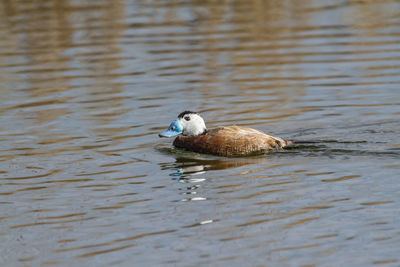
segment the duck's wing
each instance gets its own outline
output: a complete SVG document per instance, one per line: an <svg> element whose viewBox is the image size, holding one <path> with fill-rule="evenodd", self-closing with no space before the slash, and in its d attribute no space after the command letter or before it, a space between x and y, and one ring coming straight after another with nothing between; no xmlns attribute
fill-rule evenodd
<svg viewBox="0 0 400 267"><path fill-rule="evenodd" d="M174 142L174 146L196 152L225 156L239 156L251 154L261 153L282 148L286 146L287 142L283 139L271 136L257 130L251 128L233 125L234 126L226 126L209 129L207 133L199 136L178 136Z"/></svg>

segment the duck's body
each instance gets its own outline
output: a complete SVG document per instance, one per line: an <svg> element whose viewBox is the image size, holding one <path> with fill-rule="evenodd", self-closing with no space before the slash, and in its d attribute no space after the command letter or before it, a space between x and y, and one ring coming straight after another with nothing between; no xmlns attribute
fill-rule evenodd
<svg viewBox="0 0 400 267"><path fill-rule="evenodd" d="M204 134L196 136L187 136L181 135L177 136L173 143L175 147L181 148L192 151L201 153L212 154L222 156L240 156L252 154L259 154L274 150L280 149L286 146L287 142L281 138L273 137L254 129L250 128L233 125L234 126L227 126L212 128L210 129Z"/></svg>
<svg viewBox="0 0 400 267"><path fill-rule="evenodd" d="M260 154L284 148L292 142L280 138L271 136L257 130L251 128L233 125L234 126L224 126L206 129L204 122L200 116L196 112L185 111L178 116L178 119L172 122L168 130L159 136L162 137L169 137L178 135L173 143L174 146L180 148L195 152L224 156L242 156L254 154ZM185 132L185 127L195 129L195 131L189 131ZM201 127L193 127L193 124L201 125Z"/></svg>

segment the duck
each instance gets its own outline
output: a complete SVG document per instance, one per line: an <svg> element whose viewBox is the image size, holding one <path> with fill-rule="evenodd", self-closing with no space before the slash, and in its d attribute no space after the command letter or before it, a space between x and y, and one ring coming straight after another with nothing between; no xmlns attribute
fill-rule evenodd
<svg viewBox="0 0 400 267"><path fill-rule="evenodd" d="M174 147L194 152L219 156L229 157L233 157L263 154L272 151L280 150L293 144L293 142L277 137L272 136L258 130L252 128L235 125L227 126L219 126L208 129L205 124L204 120L198 112L188 111L184 111L179 114L177 118L171 122L167 130L159 134L159 137L169 138L176 137L173 143Z"/></svg>

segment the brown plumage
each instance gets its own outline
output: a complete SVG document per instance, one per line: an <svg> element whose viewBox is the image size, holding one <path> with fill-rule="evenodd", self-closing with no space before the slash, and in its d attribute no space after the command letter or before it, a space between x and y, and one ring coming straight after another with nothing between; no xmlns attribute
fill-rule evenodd
<svg viewBox="0 0 400 267"><path fill-rule="evenodd" d="M187 150L196 152L230 157L235 156L241 156L266 153L265 152L277 150L291 144L291 141L286 141L280 138L271 136L257 130L251 128L233 125L234 126L227 126L212 128L208 130L202 135L193 136L181 135L177 136L173 143L174 147L182 148Z"/></svg>
<svg viewBox="0 0 400 267"><path fill-rule="evenodd" d="M171 122L167 130L159 134L160 137L172 137L177 136L173 144L176 147L196 152L230 157L237 156L242 156L260 154L280 149L293 143L280 138L271 136L257 130L251 128L238 126L224 126L207 129L203 119L197 112L185 111L178 115L177 119Z"/></svg>

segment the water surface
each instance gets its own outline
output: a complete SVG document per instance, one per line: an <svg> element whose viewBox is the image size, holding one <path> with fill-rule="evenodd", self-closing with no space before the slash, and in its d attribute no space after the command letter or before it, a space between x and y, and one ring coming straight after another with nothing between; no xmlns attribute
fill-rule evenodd
<svg viewBox="0 0 400 267"><path fill-rule="evenodd" d="M144 265L185 265L356 266L376 265L395 266L400 265L400 142L400 1L391 1L74 1L1 1L0 7L0 90L0 266L65 265L119 266ZM252 127L283 138L318 142L298 145L284 151L253 157L227 158L204 155L174 149L169 139L159 139L157 135L181 112L188 109L201 112L208 126L236 124Z"/></svg>

